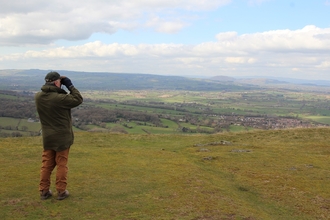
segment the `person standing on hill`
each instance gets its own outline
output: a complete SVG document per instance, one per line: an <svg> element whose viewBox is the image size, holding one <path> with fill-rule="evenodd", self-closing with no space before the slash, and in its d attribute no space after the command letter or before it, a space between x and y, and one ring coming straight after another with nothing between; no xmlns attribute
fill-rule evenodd
<svg viewBox="0 0 330 220"><path fill-rule="evenodd" d="M45 77L45 84L41 87L41 91L35 95L35 102L38 114L41 122L43 145L42 160L42 164L40 176L40 181L39 185L40 197L43 200L47 199L52 196L52 191L50 190L51 178L51 173L57 165L56 178L56 188L58 195L57 199L62 200L68 197L69 193L67 189L67 175L68 169L67 165L69 152L71 146L74 140L74 136L72 128L71 109L78 106L83 102L83 98L77 88L74 87L71 81L68 77L62 76L57 72L51 71ZM60 87L63 85L71 92L68 93Z"/></svg>

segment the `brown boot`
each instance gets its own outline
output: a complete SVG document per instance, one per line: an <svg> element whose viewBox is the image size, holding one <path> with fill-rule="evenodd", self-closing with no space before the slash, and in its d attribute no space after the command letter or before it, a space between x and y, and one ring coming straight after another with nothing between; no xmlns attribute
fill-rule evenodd
<svg viewBox="0 0 330 220"><path fill-rule="evenodd" d="M58 200L62 200L68 197L69 196L69 192L70 191L66 190L62 193L59 193L57 199Z"/></svg>
<svg viewBox="0 0 330 220"><path fill-rule="evenodd" d="M52 194L51 190L47 190L49 191L42 191L40 192L40 196L41 200L45 200L52 196Z"/></svg>

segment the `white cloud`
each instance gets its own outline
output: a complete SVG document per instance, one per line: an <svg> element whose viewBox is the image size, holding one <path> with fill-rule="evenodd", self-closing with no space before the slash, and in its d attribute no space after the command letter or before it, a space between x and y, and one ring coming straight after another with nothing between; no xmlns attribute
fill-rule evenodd
<svg viewBox="0 0 330 220"><path fill-rule="evenodd" d="M126 1L125 6L132 7L132 8L139 7L149 8L160 10L166 8L180 8L186 10L198 11L203 10L211 10L218 7L225 5L231 2L233 0L156 0L158 1L152 0L141 0L137 1L132 0Z"/></svg>
<svg viewBox="0 0 330 220"><path fill-rule="evenodd" d="M84 44L79 46L61 47L39 51L31 50L27 52L0 56L0 68L11 68L18 63L24 68L35 68L62 69L88 71L131 72L164 74L171 75L207 75L212 76L222 74L228 75L261 74L269 73L286 76L291 73L299 73L301 77L311 75L315 78L319 74L328 74L330 67L330 49L329 38L319 36L326 36L330 34L330 28L323 29L313 26L307 26L298 30L281 30L239 35L233 32L221 33L216 36L217 41L203 43L196 45L170 44L141 44L137 45L113 43L107 44L97 41Z"/></svg>
<svg viewBox="0 0 330 220"><path fill-rule="evenodd" d="M237 32L226 32L224 33L220 33L217 35L216 36L217 40L221 42L221 41L225 41L229 42L233 40L236 40L237 36Z"/></svg>
<svg viewBox="0 0 330 220"><path fill-rule="evenodd" d="M225 61L228 63L246 63L246 58L240 57L227 57L226 59L225 57Z"/></svg>
<svg viewBox="0 0 330 220"><path fill-rule="evenodd" d="M251 5L259 5L265 2L270 1L272 0L248 0L248 3Z"/></svg>
<svg viewBox="0 0 330 220"><path fill-rule="evenodd" d="M322 64L316 66L317 68L322 69L329 69L330 67L330 61L326 60L328 61L324 61L320 63Z"/></svg>
<svg viewBox="0 0 330 220"><path fill-rule="evenodd" d="M257 59L256 58L246 57L227 57L224 59L226 63L237 64L252 64L257 62Z"/></svg>
<svg viewBox="0 0 330 220"><path fill-rule="evenodd" d="M176 16L182 11L192 11L211 10L226 4L230 3L231 0L160 0L156 1L152 0L113 0L109 1L99 0L87 0L83 1L73 0L51 0L47 1L41 0L31 0L24 3L17 1L0 0L0 46L35 44L48 44L59 39L72 40L80 40L89 38L94 33L106 33L111 34L115 32L119 29L131 30L135 28L149 26L160 32L171 33L179 31L189 23L188 18ZM159 13L162 17L157 17L144 23L150 16L153 17L155 12Z"/></svg>
<svg viewBox="0 0 330 220"><path fill-rule="evenodd" d="M152 27L156 29L156 31L163 33L175 33L179 31L185 26L187 26L188 25L179 20L177 21L167 21L157 16L152 18L146 23L147 28L148 27Z"/></svg>
<svg viewBox="0 0 330 220"><path fill-rule="evenodd" d="M298 30L293 31L291 30L280 30L264 32L260 33L248 34L237 36L235 32L222 33L217 35L218 42L218 46L221 45L221 50L228 48L234 49L241 52L248 51L253 52L251 51L259 52L263 51L270 52L285 52L290 53L297 52L305 50L305 52L312 52L315 50L323 51L321 50L327 51L330 49L329 38L325 37L330 35L330 28L323 29L310 25Z"/></svg>

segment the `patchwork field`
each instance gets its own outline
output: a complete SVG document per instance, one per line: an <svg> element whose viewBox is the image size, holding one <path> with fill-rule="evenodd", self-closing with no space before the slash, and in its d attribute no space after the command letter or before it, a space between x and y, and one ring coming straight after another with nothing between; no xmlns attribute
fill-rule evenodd
<svg viewBox="0 0 330 220"><path fill-rule="evenodd" d="M157 134L204 133L233 132L257 129L277 129L301 127L317 127L330 125L330 101L327 93L322 91L294 91L281 89L252 90L243 92L207 91L200 92L196 91L140 90L134 91L130 90L120 91L83 91L84 102L82 106L72 111L75 129L87 131L118 132L133 134ZM0 96L0 136L23 136L38 135L40 130L40 124L36 122L28 122L29 118L37 121L37 116L33 99L33 92L17 93L10 91L1 91Z"/></svg>

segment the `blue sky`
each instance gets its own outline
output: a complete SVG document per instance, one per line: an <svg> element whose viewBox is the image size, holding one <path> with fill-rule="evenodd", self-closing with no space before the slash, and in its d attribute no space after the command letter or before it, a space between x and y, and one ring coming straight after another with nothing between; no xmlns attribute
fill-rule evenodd
<svg viewBox="0 0 330 220"><path fill-rule="evenodd" d="M0 69L33 69L136 73L189 76L201 76L208 77L220 75L233 76L273 76L308 79L319 79L330 80L330 0L185 0L87 0L83 1L73 0L69 1L63 0L32 0L27 3L11 2L0 0L1 7L0 12Z"/></svg>
<svg viewBox="0 0 330 220"><path fill-rule="evenodd" d="M223 32L234 31L240 34L244 34L274 30L285 29L292 29L290 30L300 29L307 25L315 25L322 28L330 28L330 22L329 20L330 6L326 7L326 1L319 1L299 0L293 1L283 0L261 1L254 3L242 0L240 1L233 1L229 4L214 10L198 12L190 12L191 16L198 16L199 18L194 21L188 26L181 31L174 34L164 34L155 32L148 30L144 31L140 30L133 32L121 31L111 36L106 36L103 38L107 43L116 42L125 43L130 42L134 44L141 43L183 43L196 44L208 41L214 41L216 34ZM133 33L134 38L131 37ZM181 13L185 13L183 10Z"/></svg>

